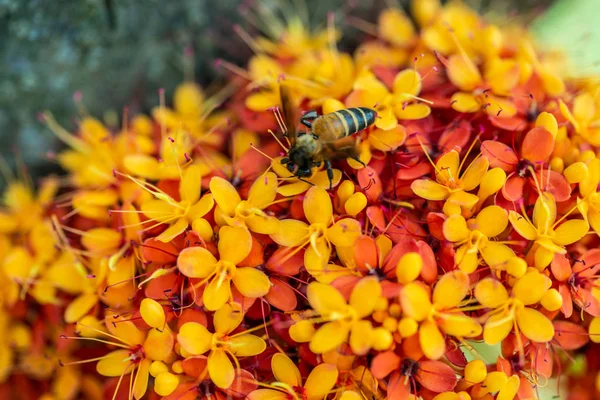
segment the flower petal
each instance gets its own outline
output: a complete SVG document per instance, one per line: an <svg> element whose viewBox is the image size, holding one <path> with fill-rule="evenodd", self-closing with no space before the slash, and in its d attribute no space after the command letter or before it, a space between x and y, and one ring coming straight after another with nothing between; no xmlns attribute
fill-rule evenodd
<svg viewBox="0 0 600 400"><path fill-rule="evenodd" d="M219 231L219 236L218 247L220 259L224 261L228 261L236 265L246 258L250 252L252 247L252 238L250 233L244 228L238 227L224 226Z"/></svg>
<svg viewBox="0 0 600 400"><path fill-rule="evenodd" d="M185 201L191 204L193 204L197 202L200 196L202 179L201 170L199 166L192 164L187 167L183 172L183 176L180 182L179 187L179 192L181 201Z"/></svg>
<svg viewBox="0 0 600 400"><path fill-rule="evenodd" d="M537 236L537 232L535 227L525 218L519 214L511 210L509 213L509 220L514 229L524 238L530 240L535 240Z"/></svg>
<svg viewBox="0 0 600 400"><path fill-rule="evenodd" d="M346 309L347 304L341 293L333 287L326 284L315 282L311 282L307 287L307 298L312 308L320 314L326 314L334 312L338 312Z"/></svg>
<svg viewBox="0 0 600 400"><path fill-rule="evenodd" d="M307 400L320 400L326 397L336 384L339 374L336 366L324 363L316 366L309 375L305 383L304 388L306 391Z"/></svg>
<svg viewBox="0 0 600 400"><path fill-rule="evenodd" d="M381 296L382 290L381 285L376 277L367 277L360 280L354 288L350 296L349 304L356 312L358 318L364 318L371 315L380 296Z"/></svg>
<svg viewBox="0 0 600 400"><path fill-rule="evenodd" d="M189 224L187 218L181 218L178 220L168 228L155 238L155 239L164 243L167 243L171 241L176 237L182 233L188 228Z"/></svg>
<svg viewBox="0 0 600 400"><path fill-rule="evenodd" d="M224 213L230 216L235 216L235 209L241 201L241 199L235 187L228 181L220 177L213 177L209 184L210 190L216 202Z"/></svg>
<svg viewBox="0 0 600 400"><path fill-rule="evenodd" d="M349 325L341 321L336 321L332 322L327 322L318 329L313 336L309 344L310 350L316 354L322 354L335 349L345 341L347 340L349 332Z"/></svg>
<svg viewBox="0 0 600 400"><path fill-rule="evenodd" d="M228 341L230 348L234 355L241 357L254 356L262 353L266 349L266 345L265 341L261 338L257 336L250 334L242 334L240 335L236 335L230 338Z"/></svg>
<svg viewBox="0 0 600 400"><path fill-rule="evenodd" d="M485 343L489 345L494 345L499 343L506 338L512 329L514 321L512 317L500 313L491 316L486 322L484 326L483 333L483 338Z"/></svg>
<svg viewBox="0 0 600 400"><path fill-rule="evenodd" d="M218 277L214 277L209 283L206 287L203 293L203 299L204 305L208 311L215 311L219 309L225 305L230 299L232 297L230 283L229 279L225 279L222 283Z"/></svg>
<svg viewBox="0 0 600 400"><path fill-rule="evenodd" d="M550 320L543 314L536 310L526 307L516 314L516 319L521 333L531 340L540 343L549 342L554 337L554 328Z"/></svg>
<svg viewBox="0 0 600 400"><path fill-rule="evenodd" d="M302 386L302 380L300 372L294 362L283 353L277 353L273 355L271 362L271 368L274 376L277 381L284 383L292 387L298 387Z"/></svg>
<svg viewBox="0 0 600 400"><path fill-rule="evenodd" d="M475 288L475 297L480 304L487 308L494 309L498 307L508 299L508 293L505 287L500 281L490 278L485 278L478 283Z"/></svg>
<svg viewBox="0 0 600 400"><path fill-rule="evenodd" d="M257 298L267 294L271 286L268 277L262 272L254 268L246 267L248 268L238 268L232 279L237 290L246 297L253 298Z"/></svg>
<svg viewBox="0 0 600 400"><path fill-rule="evenodd" d="M518 299L526 305L532 305L538 303L549 288L551 287L552 283L551 279L545 275L534 270L532 270L516 281L512 289L512 296Z"/></svg>
<svg viewBox="0 0 600 400"><path fill-rule="evenodd" d="M579 240L583 238L589 231L589 227L588 223L584 220L580 219L572 219L574 220L569 220L563 223L555 229L552 239L553 242L559 245L565 246L574 243Z"/></svg>
<svg viewBox="0 0 600 400"><path fill-rule="evenodd" d="M184 275L191 278L205 278L211 275L215 270L217 262L216 258L207 249L200 247L189 247L180 251L177 261L178 270Z"/></svg>
<svg viewBox="0 0 600 400"><path fill-rule="evenodd" d="M319 187L315 186L309 189L306 194L303 201L303 207L306 218L311 224L321 224L328 226L332 223L333 217L333 210L331 200L327 191Z"/></svg>
<svg viewBox="0 0 600 400"><path fill-rule="evenodd" d="M328 239L336 246L345 247L353 246L356 241L361 234L361 225L356 219L346 218L338 221L328 229L326 234Z"/></svg>
<svg viewBox="0 0 600 400"><path fill-rule="evenodd" d="M293 219L284 219L279 222L278 232L270 234L271 239L281 246L288 247L293 247L301 245L307 241L309 232L307 223Z"/></svg>
<svg viewBox="0 0 600 400"><path fill-rule="evenodd" d="M449 190L444 186L440 184L429 179L418 179L412 182L411 187L412 191L418 196L428 200L442 200L446 199L449 195Z"/></svg>
<svg viewBox="0 0 600 400"><path fill-rule="evenodd" d="M367 354L371 348L371 333L373 329L371 322L366 320L360 320L355 323L350 331L349 344L354 354L360 356Z"/></svg>
<svg viewBox="0 0 600 400"><path fill-rule="evenodd" d="M250 189L248 197L248 202L259 209L263 209L273 202L277 193L277 175L272 172L268 172L259 177L253 184Z"/></svg>
<svg viewBox="0 0 600 400"><path fill-rule="evenodd" d="M442 357L446 351L445 339L435 323L431 321L424 321L421 325L419 331L419 342L425 356L431 360L436 360Z"/></svg>
<svg viewBox="0 0 600 400"><path fill-rule="evenodd" d="M210 212L214 205L214 200L212 194L208 193L201 197L196 203L192 205L188 211L187 215L188 221L195 221L195 220L203 217Z"/></svg>
<svg viewBox="0 0 600 400"><path fill-rule="evenodd" d="M448 241L453 242L460 242L467 239L470 232L467 226L466 220L460 215L452 215L444 221L443 226L443 232L444 236Z"/></svg>
<svg viewBox="0 0 600 400"><path fill-rule="evenodd" d="M181 326L177 335L177 341L182 348L188 353L192 355L200 355L205 353L211 348L213 335L207 329L204 325L194 322L186 322Z"/></svg>
<svg viewBox="0 0 600 400"><path fill-rule="evenodd" d="M231 361L223 350L218 349L211 352L208 358L208 371L210 378L215 385L220 388L225 389L229 388L235 379L235 371Z"/></svg>
<svg viewBox="0 0 600 400"><path fill-rule="evenodd" d="M422 321L427 318L432 306L428 292L419 284L414 282L405 285L400 294L400 299L403 311L405 315L418 321Z"/></svg>
<svg viewBox="0 0 600 400"><path fill-rule="evenodd" d="M489 238L497 236L505 230L508 225L508 214L505 209L495 205L487 207L480 211L476 218L477 229Z"/></svg>
<svg viewBox="0 0 600 400"><path fill-rule="evenodd" d="M437 310L438 309L450 309L456 307L469 292L469 277L465 272L458 270L446 273L442 276L436 285L433 291L433 302Z"/></svg>
<svg viewBox="0 0 600 400"><path fill-rule="evenodd" d="M485 157L480 157L471 163L460 178L463 185L463 191L470 191L476 188L480 184L482 179L484 175L487 171L489 167L489 160Z"/></svg>

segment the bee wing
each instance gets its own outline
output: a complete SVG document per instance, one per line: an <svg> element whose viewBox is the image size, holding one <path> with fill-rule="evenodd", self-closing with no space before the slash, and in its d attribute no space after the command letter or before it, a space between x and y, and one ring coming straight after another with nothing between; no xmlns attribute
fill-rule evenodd
<svg viewBox="0 0 600 400"><path fill-rule="evenodd" d="M289 88L284 84L280 84L280 93L283 117L284 117L285 129L284 133L289 139L292 146L295 144L297 136L297 125L299 118L298 113L298 109L296 105L292 99Z"/></svg>
<svg viewBox="0 0 600 400"><path fill-rule="evenodd" d="M358 158L358 143L356 139L352 137L346 137L333 141L323 141L321 151L320 158L326 160L338 160L348 158Z"/></svg>

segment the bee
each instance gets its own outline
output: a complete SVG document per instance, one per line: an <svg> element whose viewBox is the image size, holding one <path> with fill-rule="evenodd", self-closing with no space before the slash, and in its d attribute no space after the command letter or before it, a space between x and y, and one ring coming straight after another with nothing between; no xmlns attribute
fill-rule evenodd
<svg viewBox="0 0 600 400"><path fill-rule="evenodd" d="M318 167L323 163L326 168L331 190L333 179L333 170L330 162L337 159L352 158L364 165L358 158L357 141L352 136L374 124L377 111L362 107L345 109L319 116L316 111L310 111L298 118L297 109L291 98L287 87L280 85L280 91L283 114L286 128L284 135L290 142L290 148L286 157L281 159L281 163L285 165L289 171L299 178L305 178L311 176L313 167ZM297 131L297 121L311 130L302 132Z"/></svg>

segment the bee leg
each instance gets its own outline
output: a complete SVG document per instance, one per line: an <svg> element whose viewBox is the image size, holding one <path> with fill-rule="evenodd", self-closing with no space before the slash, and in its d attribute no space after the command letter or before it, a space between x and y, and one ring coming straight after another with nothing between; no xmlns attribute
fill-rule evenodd
<svg viewBox="0 0 600 400"><path fill-rule="evenodd" d="M299 180L303 182L307 183L312 186L316 186L313 183L302 178L298 177L298 181Z"/></svg>
<svg viewBox="0 0 600 400"><path fill-rule="evenodd" d="M331 164L332 163L328 160L326 161L325 162L325 166L330 185L329 187L330 191L332 189L333 179L333 170Z"/></svg>
<svg viewBox="0 0 600 400"><path fill-rule="evenodd" d="M287 164L289 162L289 158L285 157L280 160L281 164Z"/></svg>

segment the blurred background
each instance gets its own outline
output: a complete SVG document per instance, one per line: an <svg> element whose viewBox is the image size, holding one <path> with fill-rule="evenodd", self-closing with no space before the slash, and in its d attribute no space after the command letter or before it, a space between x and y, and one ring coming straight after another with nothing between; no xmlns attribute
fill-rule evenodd
<svg viewBox="0 0 600 400"><path fill-rule="evenodd" d="M252 3L233 0L182 0L172 1L150 0L0 0L0 153L14 169L15 157L23 159L33 177L54 171L57 167L47 159L47 153L59 148L59 143L37 118L39 111L50 110L61 124L72 130L78 113L75 98L79 98L89 113L108 122L117 121L126 105L132 113L147 110L158 103L157 89L164 88L168 100L175 86L183 79L184 50L193 50L195 78L203 87L219 81L219 72L213 61L221 57L242 66L251 54L250 49L232 31L233 24L240 24L252 32L252 27L244 18L244 10ZM600 41L598 34L589 30L598 26L600 0L474 0L467 3L495 18L513 18L517 15L532 26L540 38L553 45L582 46L573 51L576 59L591 65ZM339 27L345 31L339 48L350 49L363 33L344 23L344 16L351 15L375 22L379 10L393 2L374 0L341 1L337 0L304 0L313 16L312 21L325 21L326 13L335 9ZM408 1L398 1L398 5L406 8ZM277 1L264 0L264 4L273 4Z"/></svg>

